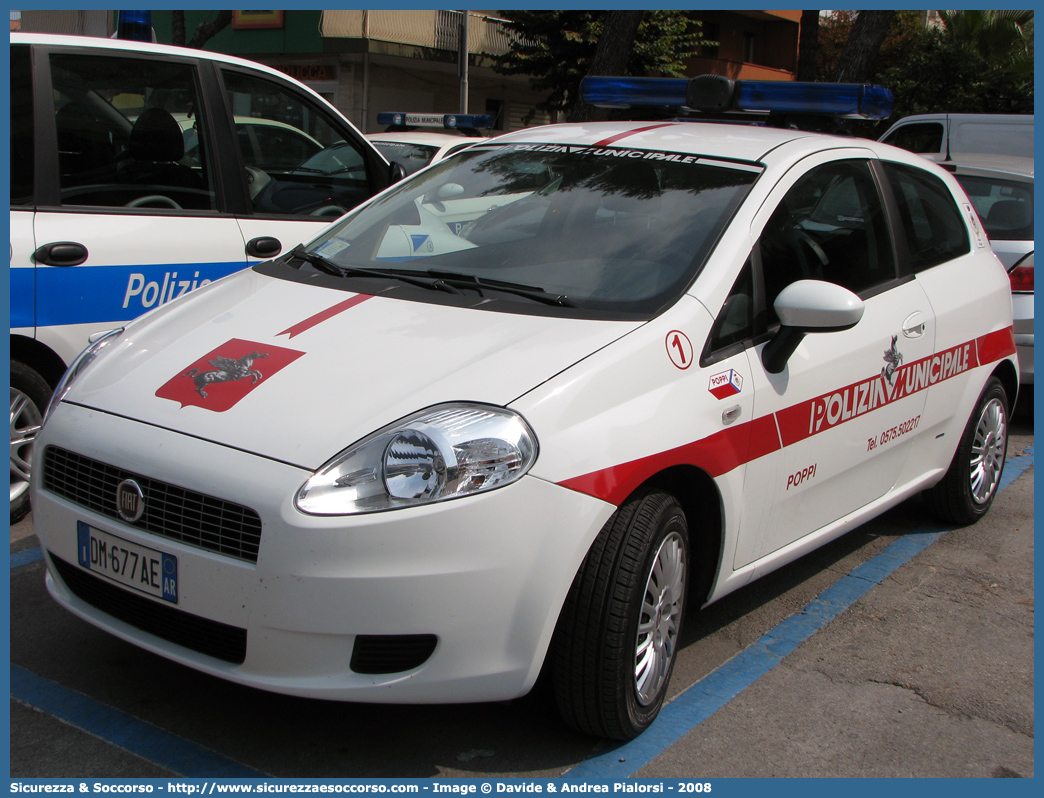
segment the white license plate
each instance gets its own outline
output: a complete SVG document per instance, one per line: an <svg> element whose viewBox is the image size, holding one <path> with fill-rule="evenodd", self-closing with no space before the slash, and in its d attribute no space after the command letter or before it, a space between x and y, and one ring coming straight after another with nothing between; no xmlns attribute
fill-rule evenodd
<svg viewBox="0 0 1044 798"><path fill-rule="evenodd" d="M78 553L78 562L80 566L108 579L130 588L176 604L178 600L178 564L175 556L129 541L98 529L81 521L77 523Z"/></svg>

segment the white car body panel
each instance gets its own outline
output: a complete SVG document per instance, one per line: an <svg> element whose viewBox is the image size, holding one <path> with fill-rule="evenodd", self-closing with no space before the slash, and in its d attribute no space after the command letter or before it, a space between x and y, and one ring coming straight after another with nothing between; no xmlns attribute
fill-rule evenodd
<svg viewBox="0 0 1044 798"><path fill-rule="evenodd" d="M477 312L352 294L279 281L246 270L211 286L205 300L168 306L147 325L132 325L120 346L120 357L106 359L84 376L77 395L80 403L312 470L368 433L426 406L460 399L503 405L634 328L635 324L532 317L523 315ZM227 329L262 353L279 349L303 353L278 374L270 373L274 359L254 361L266 390L252 390L234 407L234 417L155 395L162 386L171 384L192 401L197 396L192 378L184 375L196 362L226 341ZM273 424L272 420L296 418L302 402L312 406L315 412L290 424ZM344 302L351 306L322 321L315 320Z"/></svg>

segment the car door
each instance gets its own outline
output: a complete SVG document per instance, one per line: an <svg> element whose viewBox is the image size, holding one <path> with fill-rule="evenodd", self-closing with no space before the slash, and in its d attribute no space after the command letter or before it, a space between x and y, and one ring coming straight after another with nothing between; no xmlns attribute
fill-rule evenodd
<svg viewBox="0 0 1044 798"><path fill-rule="evenodd" d="M784 287L802 278L836 283L856 293L865 305L861 321L849 330L807 334L780 373L771 373L760 360L767 342L757 345L752 361L755 418L775 417L782 447L776 453L750 463L746 484L767 486L752 501L769 504L745 531L742 561L767 556L881 498L896 484L910 449L920 432L926 393L905 382L901 365L917 362L934 353L934 314L922 287L914 279L900 277L886 206L874 167L867 156L854 149L844 157L821 155L799 164L777 187L755 222L757 241L752 257L763 300L766 328L770 337L779 327L772 303Z"/></svg>
<svg viewBox="0 0 1044 798"><path fill-rule="evenodd" d="M202 135L195 166L184 163L184 124L203 131L211 124L212 110L196 58L89 48L36 46L37 210L35 217L35 322L39 336L67 362L86 345L89 334L119 324L246 265L244 240L234 217L222 211L220 181L207 137Z"/></svg>

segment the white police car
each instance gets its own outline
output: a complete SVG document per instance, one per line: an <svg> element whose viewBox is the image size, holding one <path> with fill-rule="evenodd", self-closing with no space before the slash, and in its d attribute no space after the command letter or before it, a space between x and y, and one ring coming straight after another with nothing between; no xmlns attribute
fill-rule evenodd
<svg viewBox="0 0 1044 798"><path fill-rule="evenodd" d="M380 112L377 123L389 126L383 133L367 134L366 138L391 162L400 164L408 175L428 165L484 140L479 131L491 129L493 121L491 116L485 115L410 113L401 112ZM430 128L448 130L453 132L431 132Z"/></svg>
<svg viewBox="0 0 1044 798"><path fill-rule="evenodd" d="M33 502L52 595L73 613L128 641L211 675L280 693L364 702L492 701L524 695L548 668L564 718L577 729L616 738L631 738L653 722L666 696L684 617L919 492L949 522L972 523L990 508L1005 461L1008 411L1019 387L1008 280L954 177L918 156L874 142L776 128L676 121L552 125L511 134L444 160L383 193L302 248L212 284L96 342L72 367L56 394L38 441ZM816 101L831 87L695 80L676 102L698 107L709 92L721 108L742 98L755 107ZM841 87L856 113L890 103L875 87ZM604 101L645 83L595 81ZM458 230L441 217L463 209L471 216Z"/></svg>
<svg viewBox="0 0 1044 798"><path fill-rule="evenodd" d="M337 110L308 88L273 69L252 62L199 50L87 37L10 34L11 73L11 331L11 521L29 512L28 476L33 437L53 386L93 333L113 327L211 281L296 245L400 175ZM319 174L303 167L303 161L335 145L354 170Z"/></svg>

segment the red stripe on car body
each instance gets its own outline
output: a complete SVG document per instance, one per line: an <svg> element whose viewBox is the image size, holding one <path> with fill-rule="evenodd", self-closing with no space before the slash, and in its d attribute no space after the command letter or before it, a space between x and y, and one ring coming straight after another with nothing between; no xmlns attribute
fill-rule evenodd
<svg viewBox="0 0 1044 798"><path fill-rule="evenodd" d="M639 133L664 127L670 126L675 123L668 122L648 126L623 132L607 138L592 145L594 147L601 147L608 146L622 139Z"/></svg>
<svg viewBox="0 0 1044 798"><path fill-rule="evenodd" d="M290 339L349 309L371 298L373 295L358 294L302 321L279 333L277 335L289 335Z"/></svg>
<svg viewBox="0 0 1044 798"><path fill-rule="evenodd" d="M826 430L857 416L880 408L979 366L993 363L1016 353L1013 326L947 349L896 369L891 389L885 390L886 377L879 375L714 434L706 438L666 451L565 480L557 484L618 506L640 485L655 474L674 465L695 465L715 478L740 466Z"/></svg>

